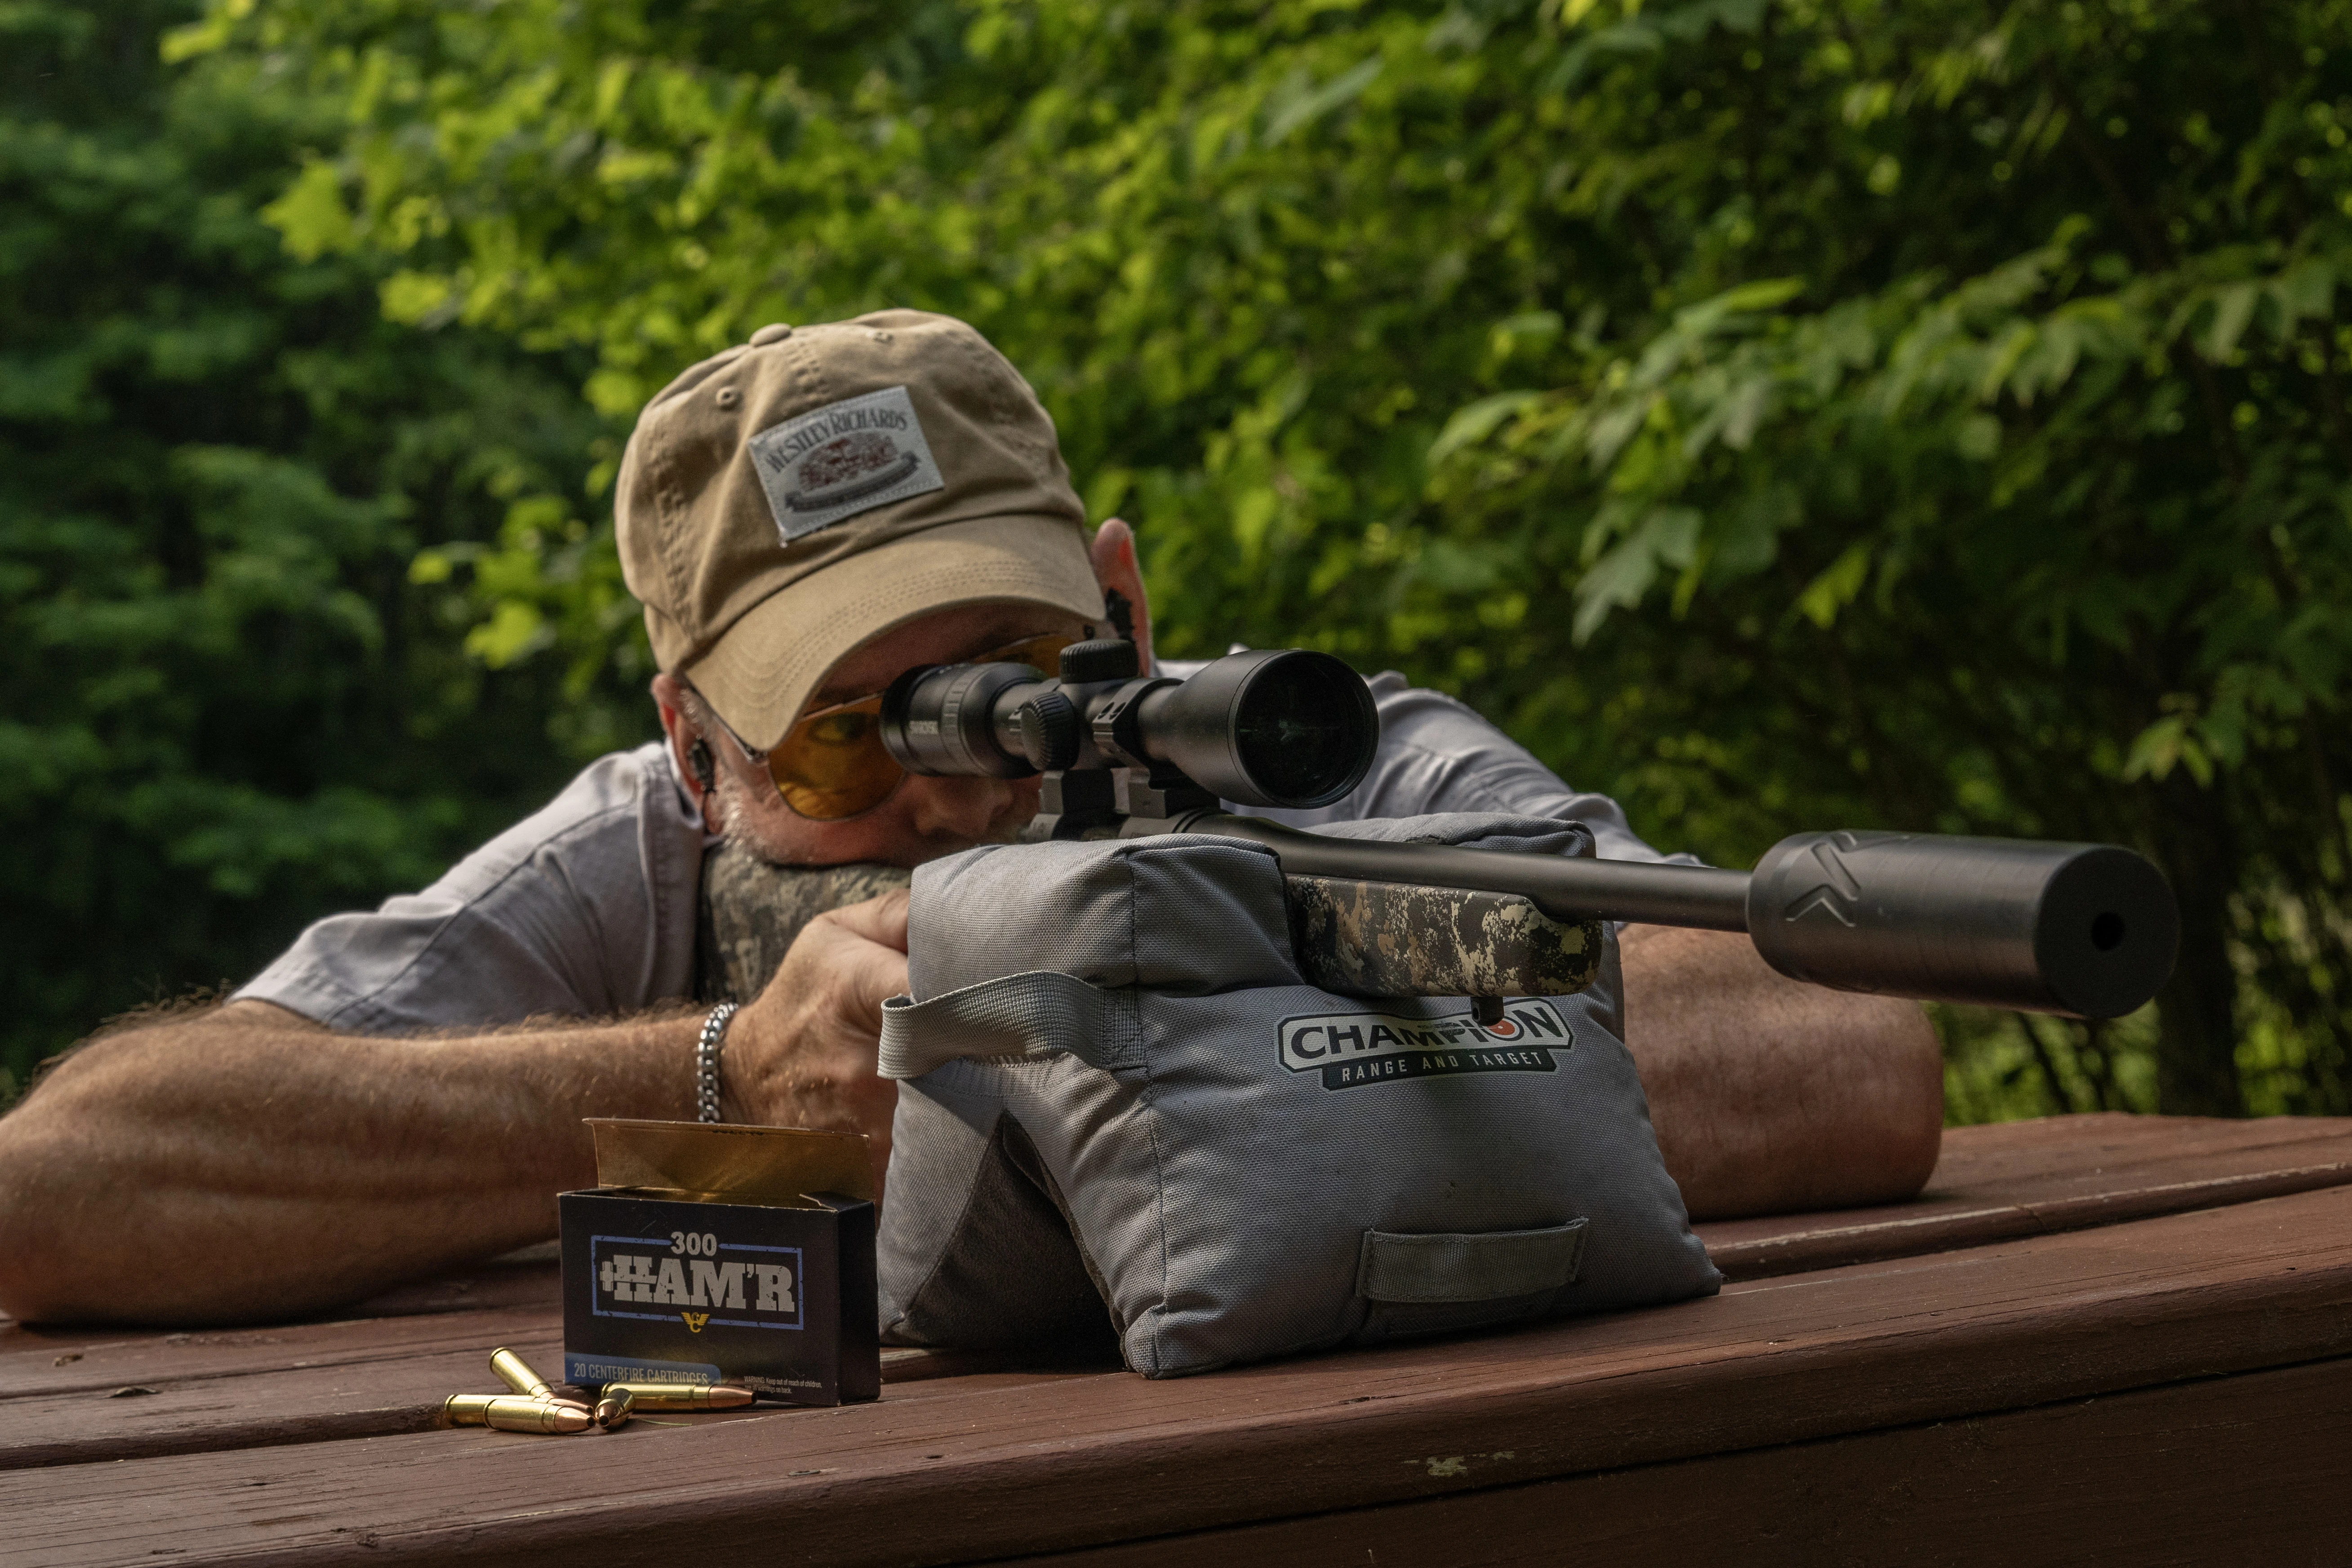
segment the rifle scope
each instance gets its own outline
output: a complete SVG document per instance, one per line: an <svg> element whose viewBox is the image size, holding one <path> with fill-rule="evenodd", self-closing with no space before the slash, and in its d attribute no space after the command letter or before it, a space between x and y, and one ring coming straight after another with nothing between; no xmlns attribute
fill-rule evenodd
<svg viewBox="0 0 2352 1568"><path fill-rule="evenodd" d="M1065 649L1056 679L1022 664L921 666L905 672L884 694L880 730L890 754L911 773L1020 777L1041 772L1139 767L1165 779L1171 771L1223 801L1265 807L1309 808L1331 804L1350 792L1369 770L1379 738L1378 714L1360 676L1335 657L1304 650L1262 650L1228 655L1185 680L1139 676L1133 643L1100 638Z"/></svg>

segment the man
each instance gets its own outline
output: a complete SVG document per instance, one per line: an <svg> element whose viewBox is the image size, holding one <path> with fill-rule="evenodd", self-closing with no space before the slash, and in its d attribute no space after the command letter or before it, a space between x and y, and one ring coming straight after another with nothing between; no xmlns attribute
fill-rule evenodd
<svg viewBox="0 0 2352 1568"><path fill-rule="evenodd" d="M908 666L1013 653L1034 658L1103 625L1117 595L1148 659L1150 621L1129 530L1113 520L1088 539L1045 413L1011 365L964 324L909 310L813 328L772 327L681 375L645 410L624 462L615 506L620 551L662 671L652 686L666 741L596 762L550 806L481 848L425 893L320 922L226 1005L110 1033L61 1063L0 1127L0 1309L23 1319L222 1322L311 1310L551 1236L554 1193L593 1181L583 1116L693 1119L703 1009L689 1005L701 856L721 836L778 864L914 863L1014 834L1036 808L1037 781L905 777L873 737L875 696ZM1934 1163L1940 1126L1940 1063L1917 1007L1799 986L1772 974L1737 936L1632 927L1622 935L1630 1037L1667 1163L1699 1215L1895 1199L1917 1189ZM821 915L796 939L771 983L724 1026L722 1108L727 1120L864 1131L886 1158L896 1088L875 1075L880 1004L907 987L902 892ZM1373 775L1329 817L1491 809L1590 821L1606 855L1655 859L1609 800L1576 795L1465 708L1389 676L1375 682L1385 733Z"/></svg>

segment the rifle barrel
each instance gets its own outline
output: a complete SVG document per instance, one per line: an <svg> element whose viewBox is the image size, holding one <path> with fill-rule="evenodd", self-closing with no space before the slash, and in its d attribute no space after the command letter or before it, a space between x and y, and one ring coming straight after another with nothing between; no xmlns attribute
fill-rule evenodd
<svg viewBox="0 0 2352 1568"><path fill-rule="evenodd" d="M1521 895L1557 921L1601 919L1744 932L1771 967L1791 978L1832 988L2096 1018L2123 1016L2148 1002L2171 973L2179 941L2179 910L2159 871L2141 856L2114 846L1885 833L1817 832L1794 835L1768 850L1753 874L1704 868L1566 858L1316 835L1255 818L1205 812L1164 825L1176 831L1214 833L1255 841L1275 850L1286 873Z"/></svg>
<svg viewBox="0 0 2352 1568"><path fill-rule="evenodd" d="M1591 918L1747 932L1748 873L1708 868L1516 854L1439 845L1347 838L1314 834L1265 820L1223 814L1208 814L1185 821L1181 830L1247 838L1275 849L1286 873L1450 887L1523 896L1556 920L1581 921Z"/></svg>

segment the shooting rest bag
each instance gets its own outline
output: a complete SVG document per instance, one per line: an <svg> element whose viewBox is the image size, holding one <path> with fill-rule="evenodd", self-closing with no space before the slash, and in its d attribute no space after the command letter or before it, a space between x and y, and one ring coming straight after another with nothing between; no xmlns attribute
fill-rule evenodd
<svg viewBox="0 0 2352 1568"><path fill-rule="evenodd" d="M1276 857L1240 839L1190 835L976 848L917 870L910 919L911 995L885 1005L881 1070L901 1082L878 1245L882 1325L887 1342L967 1348L1095 1344L1113 1331L1129 1367L1150 1376L1179 1375L1290 1352L1670 1300L1714 1291L1719 1284L1662 1163L1622 1029L1613 935L1593 984L1580 994L1514 1001L1502 1026L1476 1031L1465 998L1350 999L1302 983ZM1335 833L1590 856L1592 839L1581 826L1508 816L1453 816L1345 825Z"/></svg>

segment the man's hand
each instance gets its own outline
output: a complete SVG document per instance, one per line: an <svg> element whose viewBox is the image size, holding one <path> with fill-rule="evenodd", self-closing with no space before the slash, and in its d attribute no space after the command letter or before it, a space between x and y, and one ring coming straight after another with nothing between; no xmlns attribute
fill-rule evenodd
<svg viewBox="0 0 2352 1568"><path fill-rule="evenodd" d="M908 992L908 893L902 889L820 914L800 932L767 987L731 1021L721 1059L726 1113L732 1121L863 1132L872 1141L877 1186L887 1163L898 1086L877 1072L882 1002Z"/></svg>

